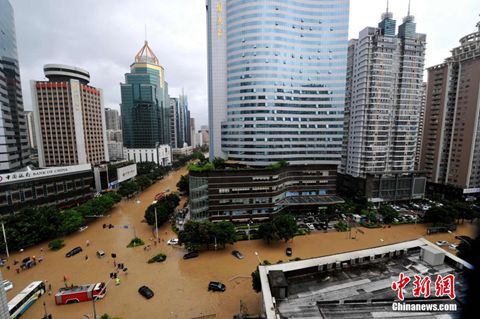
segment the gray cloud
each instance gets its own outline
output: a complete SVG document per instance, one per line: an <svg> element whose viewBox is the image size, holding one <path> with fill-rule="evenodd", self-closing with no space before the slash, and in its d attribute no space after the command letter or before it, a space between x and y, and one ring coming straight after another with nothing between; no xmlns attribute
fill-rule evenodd
<svg viewBox="0 0 480 319"><path fill-rule="evenodd" d="M47 63L64 63L82 67L90 72L93 85L104 90L106 106L117 108L120 101L120 84L144 41L144 29L146 24L148 41L165 69L171 96L177 96L183 88L189 97L190 109L197 122L197 126L208 123L207 106L207 82L205 0L94 0L72 1L44 0L40 1L20 0L10 0L15 10L17 37L25 108L31 109L29 80L43 78L42 66ZM430 66L442 62L463 35L474 31L480 9L480 2L476 0L451 1L447 0L412 0L412 13L416 18L418 32L426 33L428 42L426 66ZM357 37L360 30L367 26L376 26L385 7L387 0L351 0L350 37ZM391 0L390 6L398 25L406 14L408 0Z"/></svg>

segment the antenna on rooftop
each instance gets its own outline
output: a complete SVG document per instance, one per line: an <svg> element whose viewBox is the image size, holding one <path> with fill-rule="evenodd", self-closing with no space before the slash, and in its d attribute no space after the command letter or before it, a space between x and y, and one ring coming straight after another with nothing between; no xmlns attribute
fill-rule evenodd
<svg viewBox="0 0 480 319"><path fill-rule="evenodd" d="M408 12L407 16L410 16L411 2L411 0L409 0L408 5Z"/></svg>
<svg viewBox="0 0 480 319"><path fill-rule="evenodd" d="M145 23L145 43L147 43L147 26Z"/></svg>

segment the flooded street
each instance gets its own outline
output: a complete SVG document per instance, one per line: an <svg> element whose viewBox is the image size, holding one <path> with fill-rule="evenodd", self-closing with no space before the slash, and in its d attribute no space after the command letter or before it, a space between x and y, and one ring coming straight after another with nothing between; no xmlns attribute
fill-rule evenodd
<svg viewBox="0 0 480 319"><path fill-rule="evenodd" d="M463 234L473 236L474 228L468 221L459 226L455 234L441 234L426 236L425 225L405 225L382 229L362 229L365 234L357 233L355 239L348 238L348 233L316 233L296 238L288 244L282 243L267 245L261 241L244 241L220 251L202 252L198 258L183 261L184 249L165 245L167 240L176 236L166 223L162 228L159 236L166 241L155 246L148 240L153 237L151 228L142 221L145 209L153 200L155 194L166 189L175 190L177 181L186 172L185 168L172 173L143 192L139 197L117 204L108 216L91 223L86 231L69 236L65 240L66 246L57 252L49 252L45 243L11 255L8 265L12 265L14 259L21 260L28 256L44 256L43 262L33 268L17 274L13 267L9 270L2 268L3 276L14 283L14 288L7 293L7 300L11 299L29 283L36 280L47 280L53 290L52 296L45 295L28 310L22 318L37 319L44 315L43 300L49 313L56 319L82 319L87 314L93 318L92 302L55 306L53 294L64 285L63 279L66 275L70 283L81 285L103 281L108 282L110 273L115 269L111 253L117 253L116 263L125 263L129 275L121 274L121 284L116 287L113 281L109 283L105 299L96 303L98 317L105 313L125 319L146 318L191 318L213 314L218 318L230 318L239 311L241 299L250 313L258 313L260 309L260 295L252 291L250 274L259 262L254 252L259 253L259 258L275 263L279 260L286 261L285 248L289 245L293 250L293 257L308 258L414 239L424 236L431 241L444 240L455 242L454 236ZM145 252L143 247L125 248L135 233L153 248ZM208 281L224 282L227 288L225 293L207 292ZM148 285L156 295L148 301L136 292L141 285ZM160 252L167 254L167 261L157 264L147 264L147 260ZM67 259L65 253L77 246L81 246L84 252ZM239 261L230 254L233 249L241 251L245 258ZM95 251L105 250L107 256L101 259L96 257ZM116 225L114 229L103 229L103 223ZM92 243L86 247L87 239Z"/></svg>

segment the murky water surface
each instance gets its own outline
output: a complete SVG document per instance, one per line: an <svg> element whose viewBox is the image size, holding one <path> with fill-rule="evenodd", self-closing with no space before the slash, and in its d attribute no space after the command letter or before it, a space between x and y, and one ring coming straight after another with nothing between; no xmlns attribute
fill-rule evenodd
<svg viewBox="0 0 480 319"><path fill-rule="evenodd" d="M83 319L85 314L93 317L92 302L55 306L53 294L64 285L64 275L74 284L86 284L109 280L109 275L115 268L111 253L117 253L116 262L124 263L129 273L121 275L121 283L117 286L111 281L105 299L96 303L98 317L105 312L124 319L147 318L192 318L216 313L217 318L231 318L239 311L241 299L250 313L258 313L260 308L260 295L252 291L250 275L258 263L255 251L262 260L268 260L273 263L282 260L286 261L285 248L289 245L293 250L293 257L307 258L393 243L425 236L431 241L444 240L455 243L454 234L441 234L426 236L426 228L422 225L395 226L389 229L363 229L365 234L358 233L355 239L348 238L348 233L317 233L295 238L292 242L267 245L261 241L244 241L220 251L202 252L199 258L183 260L184 249L165 245L167 240L175 236L167 224L162 227L160 234L164 242L154 246L149 240L153 237L151 228L142 221L145 209L153 200L155 194L166 189L175 190L177 181L187 171L183 169L172 173L142 193L138 198L121 202L112 210L110 215L90 224L87 230L65 238L66 247L57 252L48 251L45 243L28 249L21 253L13 253L8 263L12 265L14 259L21 260L28 256L44 257L43 262L31 269L16 273L13 267L9 270L2 268L3 276L14 283L14 288L6 294L9 301L29 283L35 280L47 280L54 290L52 296L45 295L28 310L22 318L29 319L40 319L44 313L43 301L46 301L47 311L56 319ZM228 288L225 293L207 292L207 284L211 280L224 282ZM125 248L135 234L153 247L145 252L143 247ZM156 295L148 301L136 292L141 285L148 285ZM167 254L167 261L159 264L146 264L149 258L160 252ZM466 222L457 229L456 234L474 235L474 227ZM66 258L65 253L77 246L81 246L85 251L71 258ZM245 258L239 261L230 254L233 249L241 251ZM96 256L96 250L105 250L107 256L101 259ZM102 229L104 223L116 225L115 229ZM91 245L86 246L87 239Z"/></svg>

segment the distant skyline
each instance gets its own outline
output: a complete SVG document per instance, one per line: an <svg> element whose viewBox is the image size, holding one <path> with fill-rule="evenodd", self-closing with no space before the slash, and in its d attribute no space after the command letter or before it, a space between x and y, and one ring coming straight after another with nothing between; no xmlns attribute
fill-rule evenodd
<svg viewBox="0 0 480 319"><path fill-rule="evenodd" d="M93 86L104 89L105 107L119 109L120 97L120 84L124 79L124 74L128 72L135 55L142 46L145 39L145 24L147 28L147 39L163 67L171 96L178 96L183 88L188 96L191 116L196 119L197 129L208 123L207 92L206 25L205 0L148 0L60 1L46 0L40 1L10 0L15 12L17 41L25 109L30 111L32 106L29 80L44 80L43 65L49 63L69 64L89 70ZM417 32L427 33L426 68L440 63L450 55L450 50L457 45L460 37L475 31L475 26L480 20L480 2L476 0L451 1L447 0L426 1L422 0L412 0L411 11L417 23ZM351 0L349 38L356 38L361 30L368 26L376 26L386 7L386 0ZM407 13L408 0L390 0L390 11L399 24Z"/></svg>

